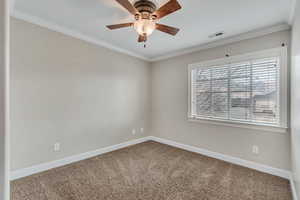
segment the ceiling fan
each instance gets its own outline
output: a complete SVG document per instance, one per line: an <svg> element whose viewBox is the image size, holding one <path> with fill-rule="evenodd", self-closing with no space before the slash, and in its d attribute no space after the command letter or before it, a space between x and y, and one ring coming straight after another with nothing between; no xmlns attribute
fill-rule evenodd
<svg viewBox="0 0 300 200"><path fill-rule="evenodd" d="M182 8L181 7L177 0L170 0L164 5L157 9L156 4L149 0L137 0L132 4L127 0L115 0L130 12L135 17L135 21L130 23L117 24L113 25L108 25L107 28L111 29L111 30L133 26L139 35L138 42L146 42L149 35L151 35L155 29L166 33L174 36L178 33L179 29L177 28L157 23L159 19L160 19Z"/></svg>

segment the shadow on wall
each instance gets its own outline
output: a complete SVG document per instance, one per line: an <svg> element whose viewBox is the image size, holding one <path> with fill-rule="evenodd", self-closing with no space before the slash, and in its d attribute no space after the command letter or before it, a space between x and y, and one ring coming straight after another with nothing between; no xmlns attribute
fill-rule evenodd
<svg viewBox="0 0 300 200"><path fill-rule="evenodd" d="M296 76L294 82L295 80L295 86L294 99L294 103L293 112L294 112L293 117L294 117L293 122L295 123L293 126L292 143L293 169L295 184L298 192L298 196L300 196L300 155L300 124L298 123L300 120L300 116L299 112L300 108L300 93L298 87L299 82L300 78L300 52L298 52L294 58L294 64L295 72L294 76Z"/></svg>

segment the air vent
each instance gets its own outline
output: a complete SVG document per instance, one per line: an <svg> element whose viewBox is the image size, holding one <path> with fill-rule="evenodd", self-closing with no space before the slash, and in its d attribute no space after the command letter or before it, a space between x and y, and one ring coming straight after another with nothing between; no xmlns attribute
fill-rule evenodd
<svg viewBox="0 0 300 200"><path fill-rule="evenodd" d="M209 38L221 37L220 36L224 35L224 32L222 31L220 32L218 32L211 35L210 34Z"/></svg>

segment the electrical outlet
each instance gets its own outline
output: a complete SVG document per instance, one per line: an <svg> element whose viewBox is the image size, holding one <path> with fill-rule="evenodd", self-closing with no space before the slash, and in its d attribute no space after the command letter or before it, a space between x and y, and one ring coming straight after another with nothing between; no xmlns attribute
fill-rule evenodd
<svg viewBox="0 0 300 200"><path fill-rule="evenodd" d="M55 143L54 146L54 150L55 152L60 151L60 143Z"/></svg>
<svg viewBox="0 0 300 200"><path fill-rule="evenodd" d="M140 128L140 132L143 133L144 132L144 128Z"/></svg>
<svg viewBox="0 0 300 200"><path fill-rule="evenodd" d="M259 147L257 145L253 145L252 148L252 153L257 155L258 153L259 155Z"/></svg>
<svg viewBox="0 0 300 200"><path fill-rule="evenodd" d="M132 129L132 135L135 135L136 133L136 129Z"/></svg>

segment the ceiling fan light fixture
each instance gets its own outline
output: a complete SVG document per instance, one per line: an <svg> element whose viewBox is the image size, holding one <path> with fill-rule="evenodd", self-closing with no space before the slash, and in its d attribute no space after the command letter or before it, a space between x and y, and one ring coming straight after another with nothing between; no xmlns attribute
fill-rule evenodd
<svg viewBox="0 0 300 200"><path fill-rule="evenodd" d="M139 35L144 35L148 36L152 34L156 27L156 21L151 19L143 19L141 18L137 20L134 23L134 29L136 30Z"/></svg>
<svg viewBox="0 0 300 200"><path fill-rule="evenodd" d="M166 3L157 9L157 4L156 0L135 0L132 5L132 0L114 0L126 9L134 16L135 20L134 22L125 23L119 24L107 25L106 27L111 30L113 30L128 27L134 27L139 36L138 37L138 42L147 42L148 36L152 34L154 30L157 30L174 36L178 33L179 29L177 28L158 23L159 20L164 17L181 9L181 5L179 4L177 0L170 0Z"/></svg>

